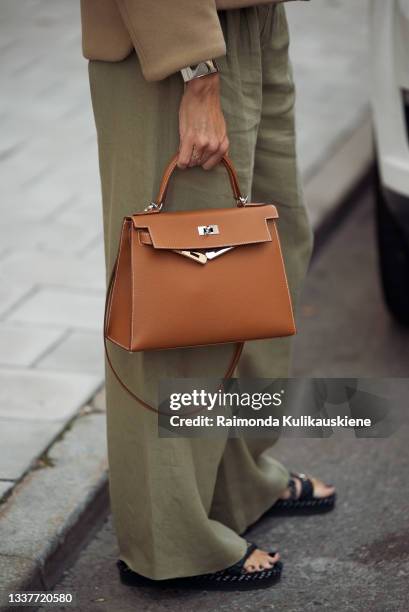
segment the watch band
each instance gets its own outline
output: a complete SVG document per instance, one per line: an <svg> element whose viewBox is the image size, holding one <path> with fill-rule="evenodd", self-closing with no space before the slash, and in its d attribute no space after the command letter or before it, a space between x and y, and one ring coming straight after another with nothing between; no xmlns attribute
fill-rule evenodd
<svg viewBox="0 0 409 612"><path fill-rule="evenodd" d="M206 76L210 74L218 73L219 69L216 61L211 59L212 60L206 60L197 64L197 65L185 67L180 70L181 74L185 83L190 81L194 79Z"/></svg>

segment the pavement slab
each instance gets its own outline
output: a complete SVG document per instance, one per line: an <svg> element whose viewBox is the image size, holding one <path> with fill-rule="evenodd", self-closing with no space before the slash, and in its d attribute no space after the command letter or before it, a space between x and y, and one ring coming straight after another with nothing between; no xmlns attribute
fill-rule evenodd
<svg viewBox="0 0 409 612"><path fill-rule="evenodd" d="M34 466L37 459L45 450L52 439L58 436L64 425L59 421L37 421L0 418L0 479L5 480L12 481L13 486L30 468ZM7 490L5 486L0 493L5 494ZM9 481L4 483L9 485Z"/></svg>
<svg viewBox="0 0 409 612"><path fill-rule="evenodd" d="M68 421L80 407L84 405L100 385L100 379L97 375L21 369L0 368L0 423L3 418L21 421Z"/></svg>
<svg viewBox="0 0 409 612"><path fill-rule="evenodd" d="M26 282L30 287L33 283L45 285L56 285L64 287L82 289L86 295L88 289L104 291L105 283L102 261L96 266L84 266L81 257L75 258L70 254L63 252L57 253L43 249L38 251L22 250L8 252L2 259L0 263L0 279L16 278L21 283Z"/></svg>
<svg viewBox="0 0 409 612"><path fill-rule="evenodd" d="M89 329L101 332L105 297L103 291L89 292L84 292L58 287L49 287L40 289L28 298L7 317L8 322L22 322L26 324L40 324L52 327L56 326L60 328Z"/></svg>
<svg viewBox="0 0 409 612"><path fill-rule="evenodd" d="M10 312L14 306L18 304L24 297L32 292L33 288L33 284L25 284L22 282L16 282L10 278L8 279L3 278L0 284L0 317L3 317L5 313ZM5 250L0 255L0 261L9 251Z"/></svg>
<svg viewBox="0 0 409 612"><path fill-rule="evenodd" d="M13 480L0 480L0 501L5 495L5 494L11 490L15 483L15 481Z"/></svg>
<svg viewBox="0 0 409 612"><path fill-rule="evenodd" d="M49 351L44 357L37 361L36 367L41 369L65 371L96 374L102 377L104 369L103 351L101 349L103 345L103 340L100 333L89 331L73 331L66 336L60 343Z"/></svg>
<svg viewBox="0 0 409 612"><path fill-rule="evenodd" d="M62 338L63 334L61 330L29 325L11 324L0 322L0 365L23 366L30 366L39 357Z"/></svg>

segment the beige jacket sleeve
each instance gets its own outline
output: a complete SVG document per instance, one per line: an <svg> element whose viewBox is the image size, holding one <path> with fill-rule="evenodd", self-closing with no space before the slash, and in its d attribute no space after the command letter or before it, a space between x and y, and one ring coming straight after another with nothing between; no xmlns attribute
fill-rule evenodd
<svg viewBox="0 0 409 612"><path fill-rule="evenodd" d="M148 81L160 80L186 66L194 64L207 59L219 57L226 53L225 42L218 17L215 0L115 0L139 58L143 74Z"/></svg>
<svg viewBox="0 0 409 612"><path fill-rule="evenodd" d="M116 0L80 0L82 35L82 48L84 57L91 60L112 61L121 61L131 53L133 46L129 33L122 18L117 5Z"/></svg>

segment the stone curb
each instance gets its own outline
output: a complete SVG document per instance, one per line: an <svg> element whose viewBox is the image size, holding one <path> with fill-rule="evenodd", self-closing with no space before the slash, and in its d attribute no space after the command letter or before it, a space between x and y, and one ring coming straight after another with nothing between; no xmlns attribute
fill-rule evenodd
<svg viewBox="0 0 409 612"><path fill-rule="evenodd" d="M66 567L70 565L81 548L96 532L107 515L109 506L107 475L105 412L97 407L87 405L64 431L58 440L48 448L46 465L27 474L0 508L0 610L16 610L8 604L7 593L28 590L51 590ZM35 610L37 607L25 607L24 610Z"/></svg>

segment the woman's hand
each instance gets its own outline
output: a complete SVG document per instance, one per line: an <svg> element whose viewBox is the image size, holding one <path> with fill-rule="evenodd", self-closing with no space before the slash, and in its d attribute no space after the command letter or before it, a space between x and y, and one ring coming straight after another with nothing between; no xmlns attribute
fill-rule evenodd
<svg viewBox="0 0 409 612"><path fill-rule="evenodd" d="M208 171L219 163L222 157L228 151L229 143L226 132L226 125L220 102L219 77L218 73L191 80L187 83L181 102L179 112L179 125L180 141L178 163L178 167L182 169L194 166L201 166Z"/></svg>

